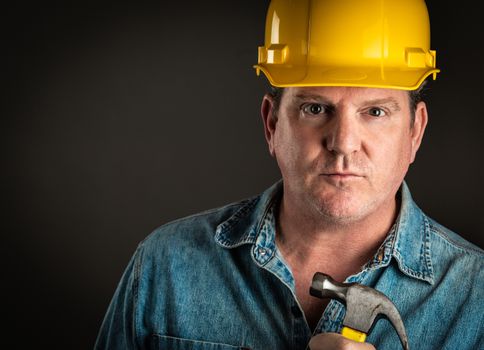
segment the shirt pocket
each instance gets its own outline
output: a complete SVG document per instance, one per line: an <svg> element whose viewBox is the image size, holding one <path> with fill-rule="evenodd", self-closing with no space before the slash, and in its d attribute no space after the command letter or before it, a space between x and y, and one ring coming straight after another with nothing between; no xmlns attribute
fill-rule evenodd
<svg viewBox="0 0 484 350"><path fill-rule="evenodd" d="M235 346L221 343L217 343L209 342L198 340L186 339L169 336L167 336L156 334L152 334L152 349L155 350L250 350L250 348L242 346Z"/></svg>

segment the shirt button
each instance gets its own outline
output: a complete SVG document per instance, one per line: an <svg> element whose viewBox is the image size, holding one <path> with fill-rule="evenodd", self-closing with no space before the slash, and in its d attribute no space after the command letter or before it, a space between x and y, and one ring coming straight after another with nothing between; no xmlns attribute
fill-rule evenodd
<svg viewBox="0 0 484 350"><path fill-rule="evenodd" d="M380 251L378 252L377 259L380 264L383 260L385 251L384 250L380 250Z"/></svg>
<svg viewBox="0 0 484 350"><path fill-rule="evenodd" d="M260 247L259 249L258 247L258 252L261 256L265 256L267 254L267 250L264 248Z"/></svg>

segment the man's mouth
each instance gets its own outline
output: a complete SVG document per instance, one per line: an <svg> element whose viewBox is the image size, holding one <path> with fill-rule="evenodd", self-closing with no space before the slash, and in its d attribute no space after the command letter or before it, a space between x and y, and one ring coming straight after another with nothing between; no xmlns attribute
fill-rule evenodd
<svg viewBox="0 0 484 350"><path fill-rule="evenodd" d="M363 176L362 174L353 172L328 172L320 174L323 176L323 177L331 181L337 181L335 182L356 180L362 178Z"/></svg>
<svg viewBox="0 0 484 350"><path fill-rule="evenodd" d="M324 172L326 173L322 173L322 175L327 176L332 176L349 177L361 177L363 176L359 173L355 172Z"/></svg>

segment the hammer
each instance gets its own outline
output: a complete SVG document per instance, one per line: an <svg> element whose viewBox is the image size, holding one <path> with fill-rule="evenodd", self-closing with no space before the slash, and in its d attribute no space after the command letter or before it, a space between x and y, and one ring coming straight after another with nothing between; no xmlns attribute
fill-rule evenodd
<svg viewBox="0 0 484 350"><path fill-rule="evenodd" d="M382 293L372 288L356 283L339 283L335 281L328 275L318 272L313 277L312 284L310 288L310 294L315 297L336 299L346 305L346 313L343 322L343 328L341 334L347 338L359 342L364 342L374 323L377 317L385 316L393 326L399 337L404 350L409 350L408 341L403 322L397 309L393 303Z"/></svg>

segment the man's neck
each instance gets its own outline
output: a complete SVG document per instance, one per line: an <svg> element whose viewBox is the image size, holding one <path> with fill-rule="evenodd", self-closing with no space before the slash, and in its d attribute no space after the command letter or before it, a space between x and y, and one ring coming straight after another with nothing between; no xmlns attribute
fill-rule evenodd
<svg viewBox="0 0 484 350"><path fill-rule="evenodd" d="M365 263L370 260L384 240L395 220L397 212L397 204L395 199L391 203L387 203L374 213L354 222L339 223L333 220L327 220L323 216L311 218L307 216L307 212L298 212L297 208L290 207L283 196L280 203L276 239L278 247L294 272L306 269L311 275L313 269L333 275L335 279L343 280L351 274L358 272Z"/></svg>

